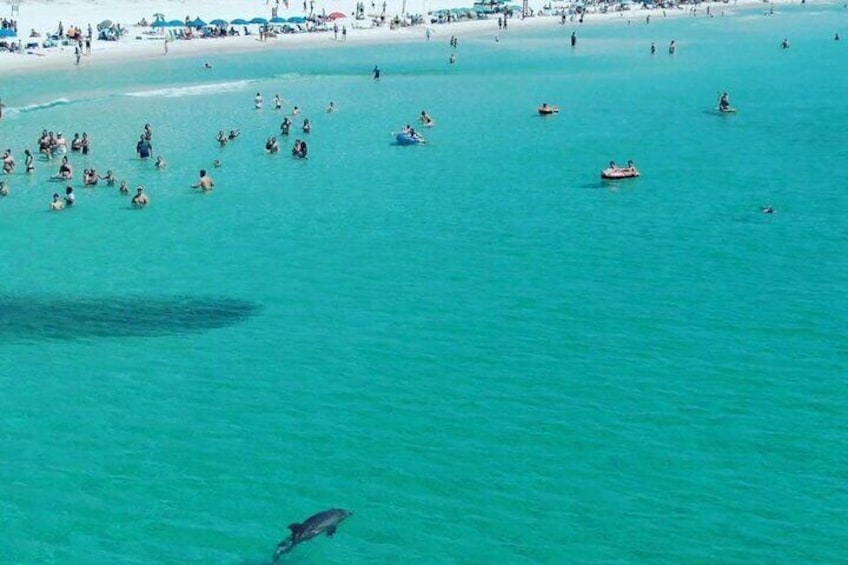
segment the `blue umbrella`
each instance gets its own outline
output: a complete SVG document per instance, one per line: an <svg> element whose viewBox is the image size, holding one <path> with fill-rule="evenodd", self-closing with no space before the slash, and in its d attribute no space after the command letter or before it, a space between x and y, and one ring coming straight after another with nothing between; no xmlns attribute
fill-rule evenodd
<svg viewBox="0 0 848 565"><path fill-rule="evenodd" d="M237 18L233 20L232 19L230 23L234 25L246 25L250 23L249 21L242 18Z"/></svg>
<svg viewBox="0 0 848 565"><path fill-rule="evenodd" d="M15 30L6 28L0 28L0 37L16 37L17 34L16 34Z"/></svg>
<svg viewBox="0 0 848 565"><path fill-rule="evenodd" d="M226 26L230 24L225 20L221 19L215 19L211 21L210 20L210 25L219 26Z"/></svg>
<svg viewBox="0 0 848 565"><path fill-rule="evenodd" d="M198 17L188 25L192 27L199 28L204 27L208 24L202 20Z"/></svg>
<svg viewBox="0 0 848 565"><path fill-rule="evenodd" d="M286 18L281 17L277 16L270 19L270 23L286 23Z"/></svg>
<svg viewBox="0 0 848 565"><path fill-rule="evenodd" d="M251 24L261 24L263 25L268 24L268 20L264 18L259 17L255 17L248 22Z"/></svg>
<svg viewBox="0 0 848 565"><path fill-rule="evenodd" d="M153 23L151 27L157 28L164 27L168 27L170 23L163 21L165 20L158 20Z"/></svg>
<svg viewBox="0 0 848 565"><path fill-rule="evenodd" d="M182 27L186 25L183 20L179 20L175 19L167 22L167 26L170 27Z"/></svg>
<svg viewBox="0 0 848 565"><path fill-rule="evenodd" d="M288 23L292 23L299 24L307 22L306 18L302 17L289 17L287 20Z"/></svg>

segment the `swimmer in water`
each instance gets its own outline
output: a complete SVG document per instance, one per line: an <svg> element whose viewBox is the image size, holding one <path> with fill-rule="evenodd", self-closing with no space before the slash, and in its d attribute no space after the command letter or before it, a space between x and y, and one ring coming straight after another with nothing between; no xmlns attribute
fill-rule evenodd
<svg viewBox="0 0 848 565"><path fill-rule="evenodd" d="M75 196L73 192L73 187L67 185L66 190L66 194L64 199L66 207L72 207L75 203Z"/></svg>
<svg viewBox="0 0 848 565"><path fill-rule="evenodd" d="M263 98L261 94L262 93L257 92L257 93L254 100L255 102L255 109L261 109L263 104Z"/></svg>
<svg viewBox="0 0 848 565"><path fill-rule="evenodd" d="M216 139L221 147L225 146L229 140L227 136L224 132L223 130L219 130L218 134Z"/></svg>
<svg viewBox="0 0 848 565"><path fill-rule="evenodd" d="M5 180L0 180L0 196L4 196L2 197L8 196L9 192L9 190L6 184Z"/></svg>
<svg viewBox="0 0 848 565"><path fill-rule="evenodd" d="M155 164L156 169L163 169L167 167L167 163L163 158L162 156L157 156Z"/></svg>
<svg viewBox="0 0 848 565"><path fill-rule="evenodd" d="M297 116L300 114L300 110L298 106L294 106L292 109L292 114L293 116Z"/></svg>
<svg viewBox="0 0 848 565"><path fill-rule="evenodd" d="M25 152L25 161L26 173L30 173L34 172L34 158L30 150L26 148Z"/></svg>
<svg viewBox="0 0 848 565"><path fill-rule="evenodd" d="M327 113L331 113L335 111L336 108L333 101L330 101L328 106L326 110Z"/></svg>
<svg viewBox="0 0 848 565"><path fill-rule="evenodd" d="M266 142L265 147L266 151L270 154L276 154L279 150L279 146L276 137L271 136Z"/></svg>
<svg viewBox="0 0 848 565"><path fill-rule="evenodd" d="M312 128L311 124L308 118L305 118L303 123L302 130L305 133L310 133Z"/></svg>
<svg viewBox="0 0 848 565"><path fill-rule="evenodd" d="M135 207L142 207L146 206L149 202L148 196L144 193L144 188L141 184L137 188L137 193L133 196L131 200L131 204Z"/></svg>
<svg viewBox="0 0 848 565"><path fill-rule="evenodd" d="M235 131L231 129L228 135L228 139L230 140L234 140L236 138L240 135L240 131L236 129Z"/></svg>
<svg viewBox="0 0 848 565"><path fill-rule="evenodd" d="M279 95L275 95L274 100L274 108L279 111L282 107L282 100Z"/></svg>
<svg viewBox="0 0 848 565"><path fill-rule="evenodd" d="M211 64L207 62L207 63L204 64L204 68L207 69L211 69L213 68Z"/></svg>
<svg viewBox="0 0 848 565"><path fill-rule="evenodd" d="M199 189L203 192L208 192L212 190L214 186L214 182L212 178L208 176L205 169L201 169L199 172L199 178L198 182L191 186L194 188Z"/></svg>
<svg viewBox="0 0 848 565"><path fill-rule="evenodd" d="M122 194L127 194L129 193L129 189L128 184L126 180L122 180L120 185L119 188L119 192Z"/></svg>
<svg viewBox="0 0 848 565"><path fill-rule="evenodd" d="M221 167L222 164L220 160L217 159L212 162L213 167L217 168Z"/></svg>
<svg viewBox="0 0 848 565"><path fill-rule="evenodd" d="M60 196L59 193L54 193L49 208L52 211L60 211L64 209L65 205Z"/></svg>
<svg viewBox="0 0 848 565"><path fill-rule="evenodd" d="M774 208L770 205L766 205L768 206L762 206L761 208L761 212L765 214L773 214L774 212Z"/></svg>

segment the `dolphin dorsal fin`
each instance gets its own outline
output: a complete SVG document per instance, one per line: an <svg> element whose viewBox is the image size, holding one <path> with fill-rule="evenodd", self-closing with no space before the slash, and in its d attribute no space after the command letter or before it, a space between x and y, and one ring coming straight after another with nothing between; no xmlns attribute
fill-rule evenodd
<svg viewBox="0 0 848 565"><path fill-rule="evenodd" d="M293 523L287 527L291 530L292 536L296 537L297 536L302 532L304 528L302 524L297 523Z"/></svg>

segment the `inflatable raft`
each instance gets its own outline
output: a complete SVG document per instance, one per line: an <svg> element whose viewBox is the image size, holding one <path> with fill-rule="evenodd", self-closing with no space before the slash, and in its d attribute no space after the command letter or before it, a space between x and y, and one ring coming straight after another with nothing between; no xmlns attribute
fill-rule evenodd
<svg viewBox="0 0 848 565"><path fill-rule="evenodd" d="M401 132L396 135L396 140L399 145L412 145L425 143L425 140L421 137L417 135L413 135L407 132Z"/></svg>

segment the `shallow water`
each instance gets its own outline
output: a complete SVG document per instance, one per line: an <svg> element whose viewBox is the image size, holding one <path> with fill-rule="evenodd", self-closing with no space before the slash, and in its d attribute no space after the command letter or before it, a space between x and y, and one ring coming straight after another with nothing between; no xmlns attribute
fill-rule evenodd
<svg viewBox="0 0 848 565"><path fill-rule="evenodd" d="M432 42L218 57L208 72L199 60L148 61L107 73L81 68L3 83L9 111L0 125L0 146L14 148L20 165L0 206L3 249L0 265L0 563L263 563L290 524L331 506L354 511L335 537L311 540L288 555L285 563L843 562L848 548L846 473L846 285L844 180L832 168L846 157L845 44L831 39L846 24L846 9L803 5L736 17L654 19L580 28L575 51L566 45L573 25L535 32L461 37L455 65L447 65L449 28L439 27ZM22 174L22 147L32 147L41 128L90 134L93 154L71 156L77 173L89 165L147 187L152 204L138 211L113 187L77 188L77 205L58 214L47 212L56 165L40 161L32 178ZM270 108L275 93L300 106L313 125L307 162L291 160L286 139L278 156L264 155L264 139L277 133L282 114ZM437 121L424 146L396 147L392 134L426 108ZM153 148L170 162L164 172L134 158L134 141L145 122L154 125ZM643 173L634 181L603 184L597 175L610 159L632 158ZM217 158L214 192L200 196L188 187ZM713 112L719 90L729 90L738 113L726 117ZM240 127L241 137L221 150L214 133ZM560 106L560 114L547 120L534 114L541 101ZM265 94L265 110L251 108L257 90ZM379 82L368 74L375 63L384 70ZM671 38L679 45L673 58L664 51ZM323 113L330 99L340 110Z"/></svg>

